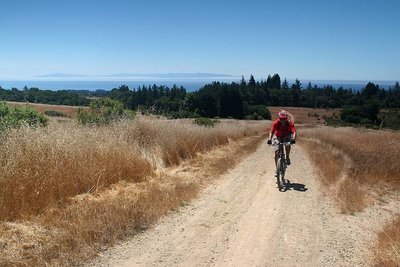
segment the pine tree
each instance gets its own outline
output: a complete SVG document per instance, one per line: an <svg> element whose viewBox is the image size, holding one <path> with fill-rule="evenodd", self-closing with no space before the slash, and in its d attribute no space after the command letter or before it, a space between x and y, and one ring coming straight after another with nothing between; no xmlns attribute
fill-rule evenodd
<svg viewBox="0 0 400 267"><path fill-rule="evenodd" d="M247 86L246 81L244 78L243 74L241 80L240 84L242 87L246 87Z"/></svg>
<svg viewBox="0 0 400 267"><path fill-rule="evenodd" d="M282 89L287 90L289 90L289 86L286 78L285 78L283 83L282 84Z"/></svg>
<svg viewBox="0 0 400 267"><path fill-rule="evenodd" d="M272 77L271 82L272 88L275 89L281 89L281 80L279 74L274 74Z"/></svg>
<svg viewBox="0 0 400 267"><path fill-rule="evenodd" d="M250 75L249 83L248 86L251 87L255 87L256 85L256 83L253 75Z"/></svg>

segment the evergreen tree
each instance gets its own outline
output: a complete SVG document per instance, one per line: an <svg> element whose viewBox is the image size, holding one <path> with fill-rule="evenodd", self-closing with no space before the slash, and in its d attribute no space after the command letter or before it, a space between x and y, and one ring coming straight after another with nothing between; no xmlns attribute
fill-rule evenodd
<svg viewBox="0 0 400 267"><path fill-rule="evenodd" d="M273 89L281 89L281 80L279 75L278 74L274 74L271 79L271 85Z"/></svg>
<svg viewBox="0 0 400 267"><path fill-rule="evenodd" d="M361 92L362 96L366 98L366 99L370 99L372 97L378 96L377 95L379 91L379 86L374 84L374 83L369 82L362 90Z"/></svg>
<svg viewBox="0 0 400 267"><path fill-rule="evenodd" d="M241 80L240 84L242 87L246 87L247 86L246 81L244 78L243 74Z"/></svg>
<svg viewBox="0 0 400 267"><path fill-rule="evenodd" d="M309 90L313 89L312 88L312 86L311 81L309 81L306 89Z"/></svg>
<svg viewBox="0 0 400 267"><path fill-rule="evenodd" d="M294 85L293 83L290 90L291 104L293 106L298 106L302 103L300 102L301 94L301 84L299 80L297 79L296 78Z"/></svg>
<svg viewBox="0 0 400 267"><path fill-rule="evenodd" d="M230 88L227 86L223 86L220 92L219 99L219 107L218 116L223 117L225 118L230 116L237 119L242 119L244 116L244 110L242 97L239 90L236 88Z"/></svg>
<svg viewBox="0 0 400 267"><path fill-rule="evenodd" d="M289 90L289 86L286 78L285 78L283 83L282 84L282 89L287 90Z"/></svg>
<svg viewBox="0 0 400 267"><path fill-rule="evenodd" d="M255 87L256 85L256 83L253 75L250 75L250 77L248 85L250 87Z"/></svg>
<svg viewBox="0 0 400 267"><path fill-rule="evenodd" d="M269 74L267 78L267 80L266 84L268 89L273 89L274 87L273 88L273 83L271 75Z"/></svg>

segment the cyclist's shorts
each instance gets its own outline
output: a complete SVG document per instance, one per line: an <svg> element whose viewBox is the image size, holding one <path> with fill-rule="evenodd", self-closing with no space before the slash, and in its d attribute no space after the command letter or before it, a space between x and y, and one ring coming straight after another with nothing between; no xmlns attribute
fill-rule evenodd
<svg viewBox="0 0 400 267"><path fill-rule="evenodd" d="M273 146L275 151L277 151L279 147L278 146L279 142L287 142L291 141L291 135L288 135L284 137L279 137L279 138L275 136L272 141L272 146Z"/></svg>

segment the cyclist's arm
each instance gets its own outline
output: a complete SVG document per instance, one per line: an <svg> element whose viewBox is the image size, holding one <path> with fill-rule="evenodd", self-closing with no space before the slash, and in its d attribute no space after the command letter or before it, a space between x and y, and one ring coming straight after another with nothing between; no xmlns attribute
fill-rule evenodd
<svg viewBox="0 0 400 267"><path fill-rule="evenodd" d="M278 121L274 121L271 127L271 130L269 134L268 140L271 140L274 135L275 134L278 123Z"/></svg>
<svg viewBox="0 0 400 267"><path fill-rule="evenodd" d="M271 140L275 132L275 130L271 130L269 135L268 140Z"/></svg>
<svg viewBox="0 0 400 267"><path fill-rule="evenodd" d="M294 124L295 123L291 123L291 138L292 140L296 140L296 128Z"/></svg>

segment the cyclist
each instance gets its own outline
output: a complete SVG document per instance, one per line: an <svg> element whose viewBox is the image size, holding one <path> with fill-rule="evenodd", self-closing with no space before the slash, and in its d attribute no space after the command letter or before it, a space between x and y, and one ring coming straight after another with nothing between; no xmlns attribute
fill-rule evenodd
<svg viewBox="0 0 400 267"><path fill-rule="evenodd" d="M296 128L293 122L288 119L288 114L285 110L281 110L278 114L278 119L273 122L267 143L270 145L272 144L272 138L275 134L275 140L274 144L279 141L280 142L290 142L291 144L295 144L296 134ZM286 161L287 165L291 165L290 156L290 149L291 149L290 145L285 145L286 155ZM275 153L275 165L277 164L278 156L278 146L276 146Z"/></svg>

